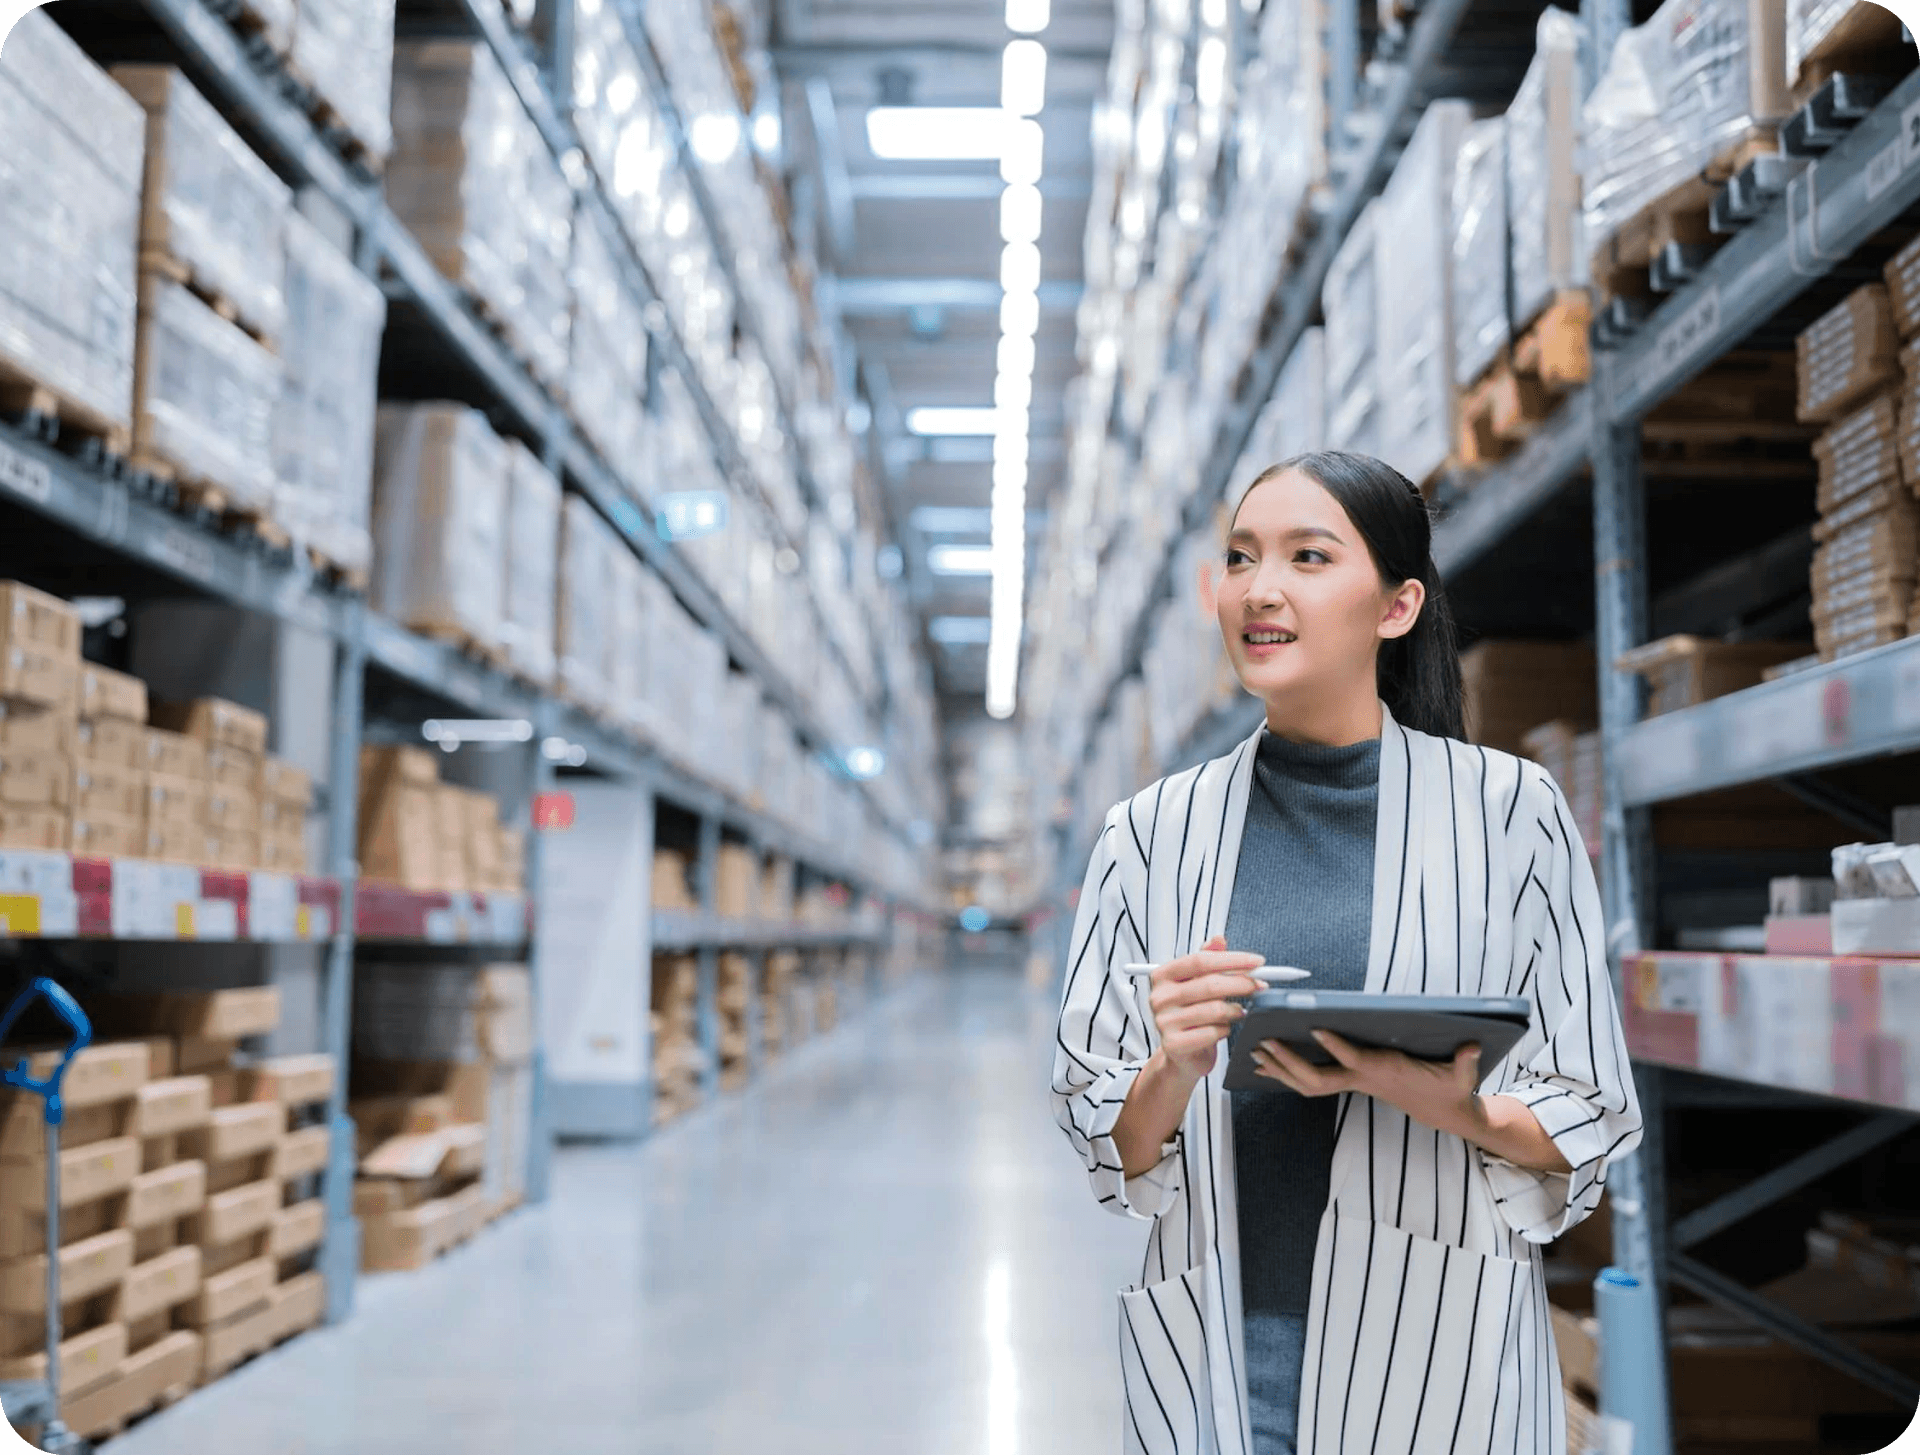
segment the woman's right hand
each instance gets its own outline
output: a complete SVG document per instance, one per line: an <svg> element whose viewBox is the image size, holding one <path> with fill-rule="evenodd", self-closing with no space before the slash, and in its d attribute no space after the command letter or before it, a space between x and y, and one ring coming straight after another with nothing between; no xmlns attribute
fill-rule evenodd
<svg viewBox="0 0 1920 1455"><path fill-rule="evenodd" d="M1189 1090L1213 1070L1219 1046L1247 1011L1235 998L1249 997L1265 987L1245 972L1264 964L1261 955L1226 950L1224 936L1215 936L1202 949L1161 965L1152 976L1149 1004L1161 1041L1160 1052L1169 1067L1188 1083Z"/></svg>

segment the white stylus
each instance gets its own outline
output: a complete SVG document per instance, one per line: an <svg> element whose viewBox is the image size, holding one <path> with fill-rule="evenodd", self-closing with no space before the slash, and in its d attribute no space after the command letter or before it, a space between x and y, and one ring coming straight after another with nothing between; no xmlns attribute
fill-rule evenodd
<svg viewBox="0 0 1920 1455"><path fill-rule="evenodd" d="M1257 980L1270 985L1291 982L1309 978L1311 971L1290 967L1261 966L1244 971L1220 972L1245 974ZM1136 978L1148 978L1161 967L1153 963L1127 963L1123 968L1125 973Z"/></svg>

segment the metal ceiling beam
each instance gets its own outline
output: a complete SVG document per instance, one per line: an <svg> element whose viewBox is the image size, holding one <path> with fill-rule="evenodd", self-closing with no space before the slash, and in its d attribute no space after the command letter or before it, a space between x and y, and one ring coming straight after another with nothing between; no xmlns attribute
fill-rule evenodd
<svg viewBox="0 0 1920 1455"><path fill-rule="evenodd" d="M870 278L841 276L838 286L840 312L844 316L870 316L895 313L923 306L965 310L998 311L1003 290L993 279L945 278ZM1083 290L1079 282L1043 282L1038 292L1042 310L1069 311L1077 307Z"/></svg>
<svg viewBox="0 0 1920 1455"><path fill-rule="evenodd" d="M823 78L815 77L805 81L804 92L812 135L813 149L828 228L828 240L835 263L842 268L856 255L857 243L855 202L831 87Z"/></svg>
<svg viewBox="0 0 1920 1455"><path fill-rule="evenodd" d="M983 172L976 174L941 173L853 175L849 181L854 201L998 201L1005 185L996 172ZM1038 187L1044 199L1078 200L1090 197L1091 183L1087 176L1042 179Z"/></svg>

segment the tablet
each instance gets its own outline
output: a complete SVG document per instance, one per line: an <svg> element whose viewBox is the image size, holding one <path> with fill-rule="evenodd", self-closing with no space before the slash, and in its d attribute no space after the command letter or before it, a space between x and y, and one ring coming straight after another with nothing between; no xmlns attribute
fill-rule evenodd
<svg viewBox="0 0 1920 1455"><path fill-rule="evenodd" d="M1248 1016L1237 1025L1230 1040L1230 1057L1224 1083L1228 1090L1288 1090L1280 1082L1258 1075L1252 1049L1264 1040L1277 1039L1313 1065L1336 1065L1333 1057L1309 1034L1317 1028L1332 1031L1359 1046L1396 1049L1423 1060L1449 1061L1463 1044L1478 1043L1482 1050L1481 1066L1489 1073L1526 1032L1533 1007L1526 997L1484 997L1275 990L1260 993L1247 1001Z"/></svg>

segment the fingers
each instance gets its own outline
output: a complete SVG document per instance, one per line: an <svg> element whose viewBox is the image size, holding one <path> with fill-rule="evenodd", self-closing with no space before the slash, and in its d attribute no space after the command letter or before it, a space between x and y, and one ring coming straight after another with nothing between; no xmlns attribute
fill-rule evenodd
<svg viewBox="0 0 1920 1455"><path fill-rule="evenodd" d="M1162 981L1156 974L1154 987L1149 995L1149 1004L1157 1019L1178 1007L1221 1002L1248 997L1259 992L1259 983L1248 976L1228 973L1215 973L1192 979Z"/></svg>
<svg viewBox="0 0 1920 1455"><path fill-rule="evenodd" d="M1332 1055L1341 1066L1350 1070L1360 1070L1372 1053L1354 1045L1336 1033L1325 1030L1316 1030L1311 1033L1317 1042Z"/></svg>
<svg viewBox="0 0 1920 1455"><path fill-rule="evenodd" d="M1297 1053L1276 1040L1267 1040L1254 1049L1254 1058L1260 1073L1280 1082L1303 1095L1321 1097L1354 1089L1357 1078L1354 1072L1342 1067L1323 1068L1312 1065Z"/></svg>
<svg viewBox="0 0 1920 1455"><path fill-rule="evenodd" d="M1229 1029L1246 1015L1245 1009L1228 1001L1214 1000L1196 1004L1171 1007L1163 1014L1156 1009L1155 1022L1164 1037L1178 1031L1214 1026Z"/></svg>
<svg viewBox="0 0 1920 1455"><path fill-rule="evenodd" d="M1481 1079L1480 1063L1481 1059L1480 1045L1471 1043L1458 1049L1453 1058L1452 1068L1456 1081L1467 1092L1477 1087Z"/></svg>
<svg viewBox="0 0 1920 1455"><path fill-rule="evenodd" d="M1226 950L1219 936L1207 948L1175 959L1162 966L1154 975L1156 983L1186 981L1215 972L1253 969L1264 963L1262 956L1250 952Z"/></svg>

